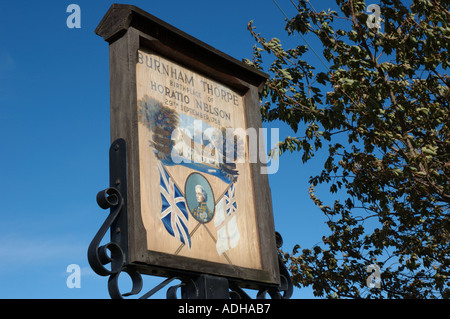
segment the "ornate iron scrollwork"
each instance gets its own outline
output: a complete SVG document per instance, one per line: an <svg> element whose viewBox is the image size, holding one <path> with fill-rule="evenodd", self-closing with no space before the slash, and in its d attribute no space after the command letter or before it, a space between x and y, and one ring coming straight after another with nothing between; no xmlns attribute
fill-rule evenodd
<svg viewBox="0 0 450 319"><path fill-rule="evenodd" d="M104 245L100 246L102 240L107 232L119 216L124 204L123 197L117 188L111 187L102 191L97 194L97 202L100 207L104 209L110 208L111 212L95 236L88 248L88 260L91 267L99 276L110 276L108 280L108 291L112 299L120 299L139 294L143 287L143 281L142 276L138 270L131 265L126 264L124 253L118 244L114 242L110 242ZM181 297L184 299L198 299L202 294L200 290L206 287L198 287L198 285L192 277L170 277L165 280L148 292L139 297L141 299L147 299L176 279L180 279L181 283L168 288L165 296L169 299L177 299L177 290L181 287ZM256 299L265 299L267 294L273 299L288 299L292 296L293 290L293 285L288 271L282 260L281 254L278 254L278 258L281 283L279 287L269 287L258 291ZM235 283L229 281L228 294L228 298L233 299L252 299L247 293ZM131 279L132 283L132 287L131 291L121 294L119 286L119 277L124 271ZM276 232L276 238L277 248L281 248L282 242L280 234ZM110 270L104 267L110 263Z"/></svg>
<svg viewBox="0 0 450 319"><path fill-rule="evenodd" d="M111 212L99 230L90 244L88 250L88 260L91 267L98 275L105 276L115 274L121 271L125 261L124 255L120 246L113 242L110 242L103 246L99 246L103 238L111 226L118 217L123 206L123 198L119 191L113 186L102 191L97 194L97 202L100 207L104 209L111 208ZM109 270L103 266L111 263L111 270ZM110 252L110 256L108 255L108 251Z"/></svg>
<svg viewBox="0 0 450 319"><path fill-rule="evenodd" d="M104 209L111 209L111 212L95 236L88 248L88 260L90 265L94 272L101 276L110 276L108 282L108 290L111 298L116 299L122 299L126 297L139 294L143 286L143 282L141 274L135 269L125 264L125 257L123 252L119 245L114 242L110 242L102 246L99 245L107 232L118 218L122 210L124 204L124 200L120 192L117 188L111 187L97 193L97 202L100 207ZM120 291L118 282L119 276L123 271L132 279L132 287L131 291L123 294ZM111 263L110 270L104 266ZM142 296L147 298L155 292ZM110 255L107 254L109 250Z"/></svg>
<svg viewBox="0 0 450 319"><path fill-rule="evenodd" d="M288 299L292 296L293 292L293 285L292 280L286 267L282 259L281 254L278 254L278 260L280 275L280 286L276 287L270 287L264 288L259 290L256 296L256 299L266 299L267 294L273 299ZM230 298L233 299L252 299L245 291L235 284L230 284ZM276 239L276 245L278 249L282 247L283 241L281 235L277 232L275 233Z"/></svg>
<svg viewBox="0 0 450 319"><path fill-rule="evenodd" d="M288 299L292 296L293 292L293 285L292 280L288 271L281 257L280 253L278 253L278 260L280 275L280 286L276 288L272 288L260 290L257 295L257 299L264 299L267 292L272 299ZM283 243L283 240L280 234L277 232L275 233L276 239L276 245L278 249L282 247Z"/></svg>

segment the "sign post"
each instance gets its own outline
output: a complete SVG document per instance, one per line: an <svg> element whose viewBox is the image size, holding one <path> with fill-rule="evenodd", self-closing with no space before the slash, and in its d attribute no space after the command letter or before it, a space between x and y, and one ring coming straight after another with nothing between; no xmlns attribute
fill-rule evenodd
<svg viewBox="0 0 450 319"><path fill-rule="evenodd" d="M268 76L186 34L135 6L113 4L95 31L109 43L110 71L110 115L111 121L110 188L99 193L98 199L100 207L111 208L110 216L89 249L89 260L95 271L102 275L110 275L110 292L112 296L124 297L118 292L117 277L124 270L133 280L133 290L128 294L136 294L142 286L141 274L169 277L166 284L174 277L183 281L184 297L215 298L227 295L208 290L208 283L214 283L243 297L241 287L270 291L293 291L289 276L278 256L269 186L265 163L258 154L265 151L259 105L259 92ZM111 243L98 248L100 239L110 227ZM189 286L206 288L202 291L189 292ZM111 261L111 270L103 267Z"/></svg>

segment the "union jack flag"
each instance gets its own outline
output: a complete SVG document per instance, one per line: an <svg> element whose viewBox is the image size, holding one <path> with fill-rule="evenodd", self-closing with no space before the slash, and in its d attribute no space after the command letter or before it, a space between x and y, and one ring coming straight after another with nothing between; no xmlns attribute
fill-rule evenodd
<svg viewBox="0 0 450 319"><path fill-rule="evenodd" d="M234 182L224 195L225 205L225 211L228 216L231 216L237 209L237 205L235 197L235 185Z"/></svg>
<svg viewBox="0 0 450 319"><path fill-rule="evenodd" d="M160 190L162 203L161 214L161 219L165 227L169 234L179 239L184 244L191 248L191 240L187 226L188 219L189 215L187 209L185 199L171 176L167 172L161 163L162 162L158 162L158 167L160 175Z"/></svg>

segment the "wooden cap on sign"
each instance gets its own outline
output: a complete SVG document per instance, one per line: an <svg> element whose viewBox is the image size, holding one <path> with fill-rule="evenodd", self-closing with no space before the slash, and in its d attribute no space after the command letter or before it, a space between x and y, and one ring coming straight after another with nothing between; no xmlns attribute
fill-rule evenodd
<svg viewBox="0 0 450 319"><path fill-rule="evenodd" d="M146 46L167 55L168 51L176 50L184 55L200 61L206 61L209 66L214 65L215 72L219 71L243 80L258 87L263 84L270 77L265 73L260 71L228 55L193 37L137 7L132 5L113 4L103 18L94 32L110 44L124 35L129 28L132 27L144 33L157 39L157 43L146 43Z"/></svg>

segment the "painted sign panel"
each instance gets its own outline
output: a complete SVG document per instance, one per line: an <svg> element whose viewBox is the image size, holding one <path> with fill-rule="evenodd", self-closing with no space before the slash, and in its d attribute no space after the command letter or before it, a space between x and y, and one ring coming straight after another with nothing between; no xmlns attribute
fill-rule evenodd
<svg viewBox="0 0 450 319"><path fill-rule="evenodd" d="M139 156L141 216L146 232L147 250L252 269L262 269L260 241L255 214L254 192L250 167L243 97L228 87L150 51L138 50L136 69Z"/></svg>

